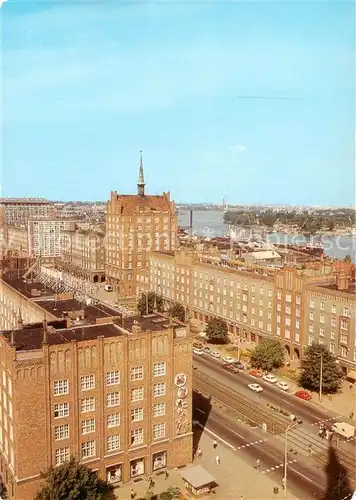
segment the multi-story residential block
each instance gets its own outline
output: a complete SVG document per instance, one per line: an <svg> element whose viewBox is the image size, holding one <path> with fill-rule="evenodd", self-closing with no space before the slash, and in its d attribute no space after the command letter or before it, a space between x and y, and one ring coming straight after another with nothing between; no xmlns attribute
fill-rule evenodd
<svg viewBox="0 0 356 500"><path fill-rule="evenodd" d="M45 199L39 198L0 198L0 221L6 224L21 225L26 225L30 218L45 217L53 217L55 214L55 208L53 203Z"/></svg>
<svg viewBox="0 0 356 500"><path fill-rule="evenodd" d="M74 454L111 483L117 484L155 473L165 468L180 467L190 462L192 457L191 401L192 397L192 342L185 326L157 324L147 319L139 323L134 319L122 326L111 324L69 329L46 324L0 333L1 398L0 413L0 441L2 478L10 500L32 500L40 484L42 471L51 466L59 466Z"/></svg>
<svg viewBox="0 0 356 500"><path fill-rule="evenodd" d="M62 231L62 258L60 264L61 268L67 271L71 274L77 274L91 282L105 282L105 233L97 230L77 230L69 231Z"/></svg>
<svg viewBox="0 0 356 500"><path fill-rule="evenodd" d="M62 231L69 230L74 230L76 225L74 221L55 219L32 219L28 221L28 230L29 252L30 256L37 256L54 258L55 257L61 257L62 253Z"/></svg>
<svg viewBox="0 0 356 500"><path fill-rule="evenodd" d="M145 194L145 186L142 159L141 155L137 195L121 195L113 191L107 205L106 232L107 241L106 246L106 276L108 281L114 285L121 296L132 296L136 294L137 282L136 278L138 273L147 268L147 253L151 251L164 251L175 250L177 243L177 218L174 204L170 199L170 193L164 193L160 196Z"/></svg>
<svg viewBox="0 0 356 500"><path fill-rule="evenodd" d="M186 307L187 315L206 324L213 317L220 317L227 321L230 334L236 339L257 342L264 338L278 338L284 345L288 356L292 359L299 359L303 353L303 348L314 341L327 344L330 351L338 357L340 364L346 371L356 369L356 294L354 269L349 266L348 270L339 269L336 264L322 263L306 269L286 268L280 269L260 266L244 263L238 266L223 265L210 257L200 257L193 253L181 252L154 252L149 255L148 281L144 273L137 276L138 286L141 291L150 290L160 295L168 302L179 302Z"/></svg>

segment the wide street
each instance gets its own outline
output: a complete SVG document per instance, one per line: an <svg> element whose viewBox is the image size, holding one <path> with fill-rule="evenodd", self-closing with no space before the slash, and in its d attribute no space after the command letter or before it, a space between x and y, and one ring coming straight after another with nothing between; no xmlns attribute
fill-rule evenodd
<svg viewBox="0 0 356 500"><path fill-rule="evenodd" d="M206 374L213 378L218 382L234 390L248 399L260 403L267 405L267 403L272 404L295 415L303 421L302 426L306 428L317 435L317 422L324 421L330 424L334 421L339 420L345 420L345 418L336 413L316 405L312 402L304 401L296 397L290 392L285 392L281 390L273 384L270 384L262 379L257 379L251 376L246 372L241 372L237 374L230 373L222 369L222 361L205 354L203 355L194 355L194 365L202 374ZM256 393L247 388L250 383L257 383L263 387L263 393ZM354 439L351 443L343 443L346 448L354 450L355 444Z"/></svg>
<svg viewBox="0 0 356 500"><path fill-rule="evenodd" d="M281 487L284 470L284 442L264 433L260 428L253 429L248 427L243 423L218 410L211 409L206 423L205 416L201 411L196 413L197 418L205 428L212 436L239 455L261 474L273 476L274 481ZM323 468L316 468L311 458L296 452L289 447L288 460L287 488L300 498L307 499L322 498L326 490L327 476ZM256 467L257 459L260 460L260 467Z"/></svg>

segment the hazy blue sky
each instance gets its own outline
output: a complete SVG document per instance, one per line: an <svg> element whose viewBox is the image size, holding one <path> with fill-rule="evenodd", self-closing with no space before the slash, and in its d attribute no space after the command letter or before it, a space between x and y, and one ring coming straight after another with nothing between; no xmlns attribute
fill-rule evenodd
<svg viewBox="0 0 356 500"><path fill-rule="evenodd" d="M2 87L2 183L4 196L43 196L53 199L107 199L110 191L135 192L140 148L143 152L147 189L151 194L169 190L176 201L220 201L226 195L231 203L353 204L355 194L355 153L354 99L355 81L354 39L354 7L352 2L327 1L293 2L176 2L60 1L54 3L9 0L1 7L3 62ZM291 98L287 99L249 99L253 96Z"/></svg>

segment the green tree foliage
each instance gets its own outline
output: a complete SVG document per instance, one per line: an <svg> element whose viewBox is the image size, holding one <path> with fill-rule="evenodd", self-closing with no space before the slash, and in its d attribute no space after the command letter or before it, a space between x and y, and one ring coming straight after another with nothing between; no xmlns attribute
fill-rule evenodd
<svg viewBox="0 0 356 500"><path fill-rule="evenodd" d="M159 496L159 500L178 500L180 497L180 488L178 487L170 486L166 491L162 492Z"/></svg>
<svg viewBox="0 0 356 500"><path fill-rule="evenodd" d="M152 314L155 309L159 312L163 312L163 298L159 295L158 295L153 292L148 292L148 294L143 292L139 300L137 306L138 310L141 315Z"/></svg>
<svg viewBox="0 0 356 500"><path fill-rule="evenodd" d="M305 349L301 363L301 372L299 381L302 386L303 387L310 390L319 391L320 385L321 361L322 356L322 392L326 394L337 392L341 385L342 377L342 371L338 364L335 356L329 352L326 345L314 343Z"/></svg>
<svg viewBox="0 0 356 500"><path fill-rule="evenodd" d="M41 489L36 495L35 500L110 500L114 498L111 486L104 481L98 478L96 473L94 472L85 465L81 464L73 457L71 460L55 468L51 468L45 475L45 481Z"/></svg>
<svg viewBox="0 0 356 500"><path fill-rule="evenodd" d="M179 303L175 302L177 303L172 304L171 309L170 307L169 313L172 317L177 319L180 321L184 322L185 320L185 309L183 305Z"/></svg>
<svg viewBox="0 0 356 500"><path fill-rule="evenodd" d="M214 344L226 344L229 342L228 333L228 327L226 321L219 318L212 318L207 325L206 330L206 334L208 341Z"/></svg>
<svg viewBox="0 0 356 500"><path fill-rule="evenodd" d="M256 346L251 355L251 365L255 368L261 369L266 371L270 371L283 365L285 352L283 347L278 340L267 339L263 340Z"/></svg>

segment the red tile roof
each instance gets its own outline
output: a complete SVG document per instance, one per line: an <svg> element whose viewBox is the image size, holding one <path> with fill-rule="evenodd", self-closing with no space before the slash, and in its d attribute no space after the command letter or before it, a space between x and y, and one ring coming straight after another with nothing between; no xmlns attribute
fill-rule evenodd
<svg viewBox="0 0 356 500"><path fill-rule="evenodd" d="M170 200L169 193L163 193L163 195L145 195L144 197L140 197L137 195L126 195L116 194L116 202L121 208L121 214L126 215L144 211L171 212L173 209L173 204ZM115 196L112 196L111 200L115 200Z"/></svg>

